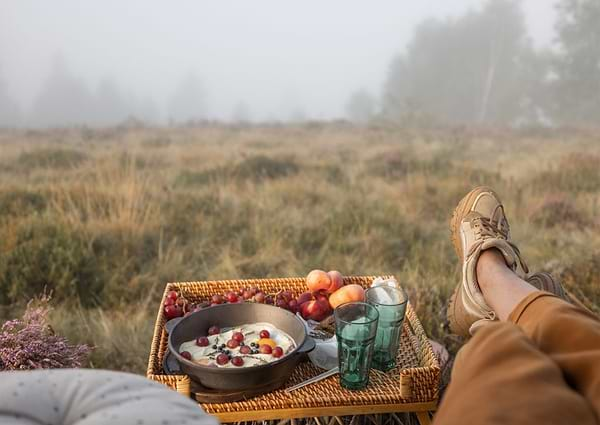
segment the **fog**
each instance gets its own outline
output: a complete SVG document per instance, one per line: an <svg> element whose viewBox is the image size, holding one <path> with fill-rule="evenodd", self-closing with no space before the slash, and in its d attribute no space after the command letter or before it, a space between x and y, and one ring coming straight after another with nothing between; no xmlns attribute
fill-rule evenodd
<svg viewBox="0 0 600 425"><path fill-rule="evenodd" d="M0 96L11 99L0 112L20 126L42 126L82 124L89 119L77 114L86 106L72 97L74 92L94 98L97 110L110 109L102 117L92 119L92 124L110 125L132 115L161 123L191 119L244 120L333 119L348 116L348 100L357 92L381 98L394 57L405 52L419 24L430 17L442 20L479 10L484 2L475 0L401 1L376 1L318 0L192 1L167 2L106 0L101 2L0 0ZM525 0L521 3L528 34L535 49L550 46L555 38L554 28L556 16L553 2L546 0ZM45 90L49 105L38 99ZM52 108L68 112L52 116Z"/></svg>

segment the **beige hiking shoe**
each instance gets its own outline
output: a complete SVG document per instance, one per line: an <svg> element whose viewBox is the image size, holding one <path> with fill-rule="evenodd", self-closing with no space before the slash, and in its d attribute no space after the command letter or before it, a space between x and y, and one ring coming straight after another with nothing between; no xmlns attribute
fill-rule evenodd
<svg viewBox="0 0 600 425"><path fill-rule="evenodd" d="M493 190L487 187L479 187L474 189L463 198L455 209L451 222L452 240L457 254L462 263L462 280L455 290L450 300L447 312L448 318L452 332L462 336L469 337L479 326L496 319L495 313L484 300L476 276L476 267L479 257L483 251L494 248L501 252L508 266L520 277L525 279L528 269L518 249L511 241L509 224L505 214L503 206L499 198Z"/></svg>
<svg viewBox="0 0 600 425"><path fill-rule="evenodd" d="M590 311L587 306L571 293L564 288L563 287L560 282L549 273L545 272L539 272L531 274L527 277L526 281L541 291L545 291L554 294L577 307L587 311Z"/></svg>

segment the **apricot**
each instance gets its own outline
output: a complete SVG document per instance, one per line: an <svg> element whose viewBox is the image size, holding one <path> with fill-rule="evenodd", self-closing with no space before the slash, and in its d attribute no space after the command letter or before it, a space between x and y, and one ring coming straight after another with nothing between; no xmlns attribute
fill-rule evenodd
<svg viewBox="0 0 600 425"><path fill-rule="evenodd" d="M330 271L327 273L329 276L331 281L331 285L327 291L329 293L333 293L339 289L343 286L343 278L342 274L338 271L332 270L334 271Z"/></svg>
<svg viewBox="0 0 600 425"><path fill-rule="evenodd" d="M321 270L312 270L308 275L306 279L306 283L309 289L314 292L323 290L325 291L329 289L331 285L331 280L328 274Z"/></svg>
<svg viewBox="0 0 600 425"><path fill-rule="evenodd" d="M329 298L329 303L333 309L344 303L351 302L364 301L365 297L364 290L360 285L356 284L351 284L342 287L333 293Z"/></svg>

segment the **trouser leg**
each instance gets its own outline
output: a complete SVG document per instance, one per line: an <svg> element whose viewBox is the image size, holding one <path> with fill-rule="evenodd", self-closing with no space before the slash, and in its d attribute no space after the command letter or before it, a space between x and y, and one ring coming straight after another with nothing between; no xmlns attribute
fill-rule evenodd
<svg viewBox="0 0 600 425"><path fill-rule="evenodd" d="M460 424L563 424L567 423L580 424L597 424L594 411L586 399L568 386L560 368L549 356L540 351L531 339L515 323L490 323L481 329L460 351L454 365L452 380L434 420L435 425Z"/></svg>
<svg viewBox="0 0 600 425"><path fill-rule="evenodd" d="M597 416L600 420L600 319L592 313L588 311L575 306L551 294L543 292L537 292L524 298L509 316L509 321L518 325L540 350L548 356L560 368L567 383L574 389L585 397L595 410Z"/></svg>

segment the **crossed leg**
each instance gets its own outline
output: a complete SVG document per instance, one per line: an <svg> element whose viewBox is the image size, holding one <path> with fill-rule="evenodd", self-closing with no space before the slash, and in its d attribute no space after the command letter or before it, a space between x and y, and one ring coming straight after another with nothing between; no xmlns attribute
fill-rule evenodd
<svg viewBox="0 0 600 425"><path fill-rule="evenodd" d="M493 249L482 253L477 265L477 276L484 297L500 318L500 322L491 323L481 328L461 350L456 358L452 380L434 420L434 424L530 424L534 423L553 424L575 423L580 424L598 424L600 416L600 320L592 314L576 307L548 293L541 292L518 277L507 267L501 254Z"/></svg>

